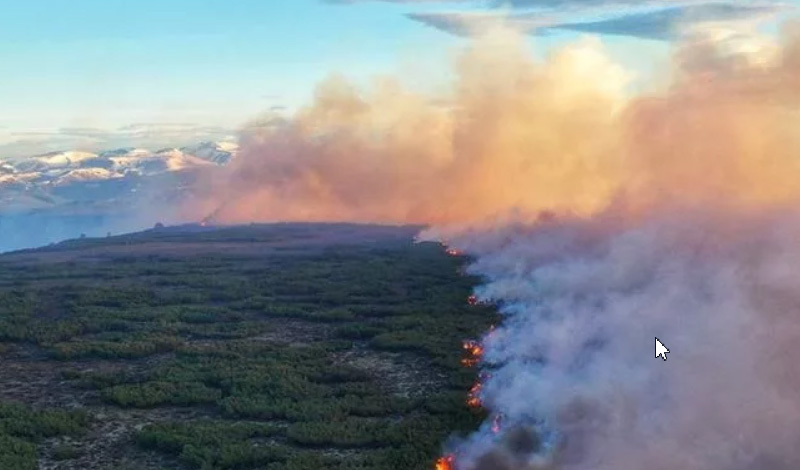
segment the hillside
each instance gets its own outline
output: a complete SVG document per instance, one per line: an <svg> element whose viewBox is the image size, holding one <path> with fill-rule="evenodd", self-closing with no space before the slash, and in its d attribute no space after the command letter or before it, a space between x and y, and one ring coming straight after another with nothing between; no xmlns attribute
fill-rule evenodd
<svg viewBox="0 0 800 470"><path fill-rule="evenodd" d="M464 405L476 370L461 366L463 340L477 337L495 319L492 308L465 302L476 280L458 274L465 260L447 254L440 244L411 242L418 227L284 224L220 228L192 226L165 228L118 237L72 240L42 249L0 255L0 353L4 371L0 379L0 468L29 469L318 469L430 469L452 432L473 430L484 416Z"/></svg>

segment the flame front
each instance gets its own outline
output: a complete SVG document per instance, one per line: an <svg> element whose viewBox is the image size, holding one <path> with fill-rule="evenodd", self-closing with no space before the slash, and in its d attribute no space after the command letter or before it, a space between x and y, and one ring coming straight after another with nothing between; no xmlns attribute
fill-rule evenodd
<svg viewBox="0 0 800 470"><path fill-rule="evenodd" d="M472 387L469 392L469 394L466 403L470 408L478 408L482 406L482 402L480 396L483 385L479 379Z"/></svg>
<svg viewBox="0 0 800 470"><path fill-rule="evenodd" d="M467 356L461 360L461 364L466 367L474 367L479 363L482 356L484 350L480 343L476 341L472 340L468 340L463 342L463 349L467 352Z"/></svg>
<svg viewBox="0 0 800 470"><path fill-rule="evenodd" d="M444 456L443 456L438 459L435 465L435 470L455 470L454 461L455 463L454 455L449 454Z"/></svg>
<svg viewBox="0 0 800 470"><path fill-rule="evenodd" d="M460 256L464 253L462 251L457 249L451 248L447 248L446 251L447 254L451 256Z"/></svg>

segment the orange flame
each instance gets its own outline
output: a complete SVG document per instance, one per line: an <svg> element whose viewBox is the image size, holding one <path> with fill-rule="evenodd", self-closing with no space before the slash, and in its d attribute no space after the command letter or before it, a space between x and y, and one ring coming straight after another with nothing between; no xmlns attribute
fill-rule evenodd
<svg viewBox="0 0 800 470"><path fill-rule="evenodd" d="M461 364L466 367L473 367L478 364L483 354L484 350L480 343L476 341L472 340L467 340L463 342L463 349L467 352L467 356L461 360Z"/></svg>
<svg viewBox="0 0 800 470"><path fill-rule="evenodd" d="M435 470L454 470L454 457L451 453L447 455L439 458L435 465Z"/></svg>
<svg viewBox="0 0 800 470"><path fill-rule="evenodd" d="M470 389L466 403L469 407L473 408L477 408L483 406L482 401L480 397L480 393L483 387L483 382L491 377L490 373L482 372L479 376L478 380L475 383Z"/></svg>
<svg viewBox="0 0 800 470"><path fill-rule="evenodd" d="M443 240L440 241L441 245L445 248L445 251L448 255L453 256L459 256L463 254L463 251L459 250L455 248L449 247L447 242Z"/></svg>
<svg viewBox="0 0 800 470"><path fill-rule="evenodd" d="M482 402L479 396L483 386L481 382L479 381L474 384L470 390L466 403L470 408L478 408L482 406Z"/></svg>

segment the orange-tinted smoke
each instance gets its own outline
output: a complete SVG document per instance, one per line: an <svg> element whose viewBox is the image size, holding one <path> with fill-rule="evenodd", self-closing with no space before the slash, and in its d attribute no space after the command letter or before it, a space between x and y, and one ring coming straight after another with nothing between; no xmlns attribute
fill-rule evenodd
<svg viewBox="0 0 800 470"><path fill-rule="evenodd" d="M633 96L626 90L629 74L607 56L599 40L584 40L567 46L540 61L533 58L517 34L497 30L473 42L456 62L454 86L444 95L424 95L412 92L393 80L384 80L365 90L334 77L319 86L314 101L290 118L250 126L241 137L241 154L231 165L202 184L199 196L187 208L192 217L222 223L287 220L304 221L354 221L443 224L476 222L505 213L534 214L544 210L588 215L619 204L636 213L663 202L754 207L795 202L800 192L798 153L800 146L800 39L789 31L773 59L754 61L713 40L696 39L676 47L669 86L663 90Z"/></svg>

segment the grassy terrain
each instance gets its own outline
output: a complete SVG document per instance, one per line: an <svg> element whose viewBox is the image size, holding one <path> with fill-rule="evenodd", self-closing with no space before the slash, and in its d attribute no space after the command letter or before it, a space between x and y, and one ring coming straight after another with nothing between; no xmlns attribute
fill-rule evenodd
<svg viewBox="0 0 800 470"><path fill-rule="evenodd" d="M430 469L447 437L474 429L484 416L464 405L476 371L460 366L462 340L478 337L495 318L491 308L464 302L477 280L457 274L465 260L447 255L438 243L412 244L415 228L290 224L210 229L196 227L168 228L119 237L76 240L45 248L0 256L0 401L0 469L48 469Z"/></svg>

